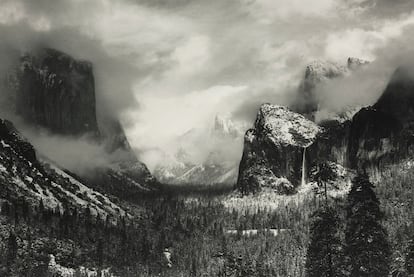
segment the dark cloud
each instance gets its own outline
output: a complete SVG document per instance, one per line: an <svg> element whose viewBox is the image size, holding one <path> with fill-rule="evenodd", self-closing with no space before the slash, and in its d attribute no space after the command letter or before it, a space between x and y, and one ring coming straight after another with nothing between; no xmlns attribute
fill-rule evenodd
<svg viewBox="0 0 414 277"><path fill-rule="evenodd" d="M344 57L350 55L362 56L366 55L381 59L399 51L397 47L391 47L389 43L397 38L402 27L395 23L413 10L414 2L409 0L314 0L311 5L303 5L303 0L126 0L117 1L105 0L71 1L41 0L3 0L0 5L0 16L3 3L20 6L21 11L8 20L1 18L0 33L0 57L3 61L0 67L6 67L7 61L18 55L18 50L44 46L60 49L78 59L87 59L94 64L98 105L99 112L107 116L118 117L132 110L127 116L131 141L140 136L132 146L142 149L162 148L167 145L173 134L188 130L198 125L206 125L218 112L231 113L234 119L252 123L258 107L264 102L287 104L302 77L305 64L315 59L331 59L343 61ZM363 85L364 79L353 81L354 87L350 87L344 82L332 85L328 90L334 90L336 97L326 99L338 103L338 95L351 90L370 95L369 84ZM379 80L388 71L370 71L362 74L368 79ZM387 62L373 64L385 68ZM137 104L136 97L141 101L141 105Z"/></svg>

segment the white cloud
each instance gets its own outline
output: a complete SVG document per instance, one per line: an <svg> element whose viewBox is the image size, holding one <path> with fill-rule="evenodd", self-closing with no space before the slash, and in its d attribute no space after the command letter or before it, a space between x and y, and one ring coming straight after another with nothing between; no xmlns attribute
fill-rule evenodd
<svg viewBox="0 0 414 277"><path fill-rule="evenodd" d="M191 128L206 125L213 119L216 113L229 113L238 114L246 112L244 107L253 107L261 101L277 101L299 82L305 64L314 59L324 59L337 60L343 63L348 56L355 56L372 60L376 57L379 49L384 48L414 24L413 15L393 19L367 16L368 12L376 6L366 4L366 0L314 0L310 1L296 0L238 0L184 1L175 8L168 0L161 6L162 1L148 1L144 4L140 1L80 0L57 1L53 0L34 1L28 0L0 1L0 24L16 24L26 21L35 31L57 31L66 27L72 28L102 43L104 51L110 56L121 57L136 76L133 83L135 95L140 105L124 113L125 120L135 123L128 126L127 131L133 146L141 149L150 148L166 148L169 142ZM121 92L130 90L131 82L121 82L113 80L114 76L107 74L105 84L114 83L109 89L112 99L126 97ZM79 48L80 53L71 53L84 58L88 57ZM72 40L66 44L76 44ZM120 74L129 74L125 70ZM351 8L345 3L352 3Z"/></svg>
<svg viewBox="0 0 414 277"><path fill-rule="evenodd" d="M231 113L233 108L237 107L244 99L243 95L247 88L242 86L238 87L226 86L214 86L202 91L193 91L180 97L174 96L144 95L141 99L142 104L139 110L128 115L137 122L135 130L130 130L129 135L132 144L140 148L159 148L168 151L168 147L171 141L193 128L205 128L207 123L211 122L215 115L224 111Z"/></svg>
<svg viewBox="0 0 414 277"><path fill-rule="evenodd" d="M23 4L18 2L7 1L3 3L2 3L0 11L0 23L3 24L12 24L16 23L21 20L25 16L25 12Z"/></svg>
<svg viewBox="0 0 414 277"><path fill-rule="evenodd" d="M178 67L173 70L179 71L175 74L191 74L197 72L205 66L209 58L209 38L205 36L200 35L196 35L186 40L183 45L179 45L172 54L173 59L178 62Z"/></svg>
<svg viewBox="0 0 414 277"><path fill-rule="evenodd" d="M350 56L363 58L369 60L373 60L376 58L375 53L378 49L387 46L391 40L400 36L403 32L405 28L414 26L414 13L411 14L400 19L392 20L388 20L384 22L378 23L373 26L369 26L369 28L355 28L342 30L339 32L329 34L326 40L326 57L332 60L343 60Z"/></svg>

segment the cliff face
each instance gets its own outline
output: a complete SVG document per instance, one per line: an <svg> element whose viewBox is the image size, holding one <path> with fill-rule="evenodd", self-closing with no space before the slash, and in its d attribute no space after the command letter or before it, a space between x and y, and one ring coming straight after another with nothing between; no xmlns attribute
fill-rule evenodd
<svg viewBox="0 0 414 277"><path fill-rule="evenodd" d="M312 145L308 148L307 154L309 163L308 166L312 166L321 161L329 161L346 166L348 165L348 156L347 152L351 122L352 121L347 120L342 122L337 120L329 120L318 123L323 130Z"/></svg>
<svg viewBox="0 0 414 277"><path fill-rule="evenodd" d="M365 171L375 174L385 166L396 163L414 155L414 76L410 67L403 66L396 70L382 95L373 106L360 109L357 113L343 116L337 115L316 124L306 119L302 116L280 107L269 105L262 106L258 114L255 127L246 133L243 157L240 163L238 185L241 191L247 193L259 191L261 187L279 185L282 177L296 186L299 182L299 174L305 172L305 176L302 175L302 180L310 175L305 168L313 169L321 161L355 170ZM364 62L352 60L348 62L348 67L359 67ZM301 139L291 141L286 138L306 137L306 134L312 134L303 143Z"/></svg>
<svg viewBox="0 0 414 277"><path fill-rule="evenodd" d="M112 157L111 164L107 167L101 167L83 177L88 179L89 183L97 189L105 190L119 196L128 191L130 196L135 196L144 191L150 191L156 182L145 165L138 160L132 150L120 123L117 119L103 119L99 129L97 121L94 77L91 63L84 61L78 61L66 54L52 49L43 49L33 54L26 54L21 57L20 64L8 77L8 84L11 101L17 114L21 116L26 123L33 126L39 126L47 129L54 134L75 137L88 135L96 144L104 144L106 150ZM98 183L108 184L100 187Z"/></svg>
<svg viewBox="0 0 414 277"><path fill-rule="evenodd" d="M22 56L19 68L15 71L14 84L15 110L28 123L45 127L54 133L66 135L81 135L87 133L98 134L98 126L96 118L95 93L95 87L92 66L89 62L83 61L78 61L63 53L52 49L44 49L35 55L27 54Z"/></svg>
<svg viewBox="0 0 414 277"><path fill-rule="evenodd" d="M371 107L363 109L354 116L352 123L348 149L350 166L354 168L371 170L380 168L384 165L396 162L409 156L414 152L414 126L413 122L414 118L414 77L412 76L408 67L400 67L394 73L390 81L382 95L375 104Z"/></svg>
<svg viewBox="0 0 414 277"><path fill-rule="evenodd" d="M375 173L379 171L383 167L390 164L396 163L408 157L414 153L414 76L412 76L410 67L403 66L397 69L394 73L389 83L381 96L373 106L360 109L351 119L341 122L333 120L320 123L324 128L324 132L309 149L309 153L310 159L315 160L319 159L328 160L356 170L363 170Z"/></svg>
<svg viewBox="0 0 414 277"><path fill-rule="evenodd" d="M270 187L282 193L286 193L293 192L294 187L298 186L301 181L306 148L310 146L321 132L321 128L301 115L290 111L287 107L263 104L258 113L254 128L247 131L245 137L243 156L239 168L239 173L237 185L240 190L244 193L256 192L265 187Z"/></svg>

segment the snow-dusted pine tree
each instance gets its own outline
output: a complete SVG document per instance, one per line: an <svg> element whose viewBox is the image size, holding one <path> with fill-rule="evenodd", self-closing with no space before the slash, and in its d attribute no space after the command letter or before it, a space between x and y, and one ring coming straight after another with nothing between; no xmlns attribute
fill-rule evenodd
<svg viewBox="0 0 414 277"><path fill-rule="evenodd" d="M354 180L348 196L346 230L345 229L346 254L348 259L350 276L355 277L384 277L389 276L390 264L390 247L386 230L381 224L384 215L380 209L380 204L374 191L374 186L369 180L367 174L359 174Z"/></svg>
<svg viewBox="0 0 414 277"><path fill-rule="evenodd" d="M311 277L335 277L344 276L343 264L342 247L339 230L339 220L337 212L331 207L324 207L313 214L313 221L310 230L310 244L307 251L306 262L306 276Z"/></svg>

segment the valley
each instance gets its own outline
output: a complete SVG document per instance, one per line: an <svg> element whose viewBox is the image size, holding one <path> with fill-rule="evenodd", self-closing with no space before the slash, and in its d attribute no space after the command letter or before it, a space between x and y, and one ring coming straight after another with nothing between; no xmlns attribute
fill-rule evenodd
<svg viewBox="0 0 414 277"><path fill-rule="evenodd" d="M336 228L329 242L339 244L334 253L328 252L336 259L320 263L343 268L344 276L353 270L348 247L352 212L362 210L363 223L374 221L362 236L366 244L376 240L379 233L384 244L383 256L386 261L384 268L396 276L406 276L410 259L412 232L414 162L411 157L414 114L410 104L414 102L414 80L403 66L396 69L381 97L371 107L349 107L340 111L329 111L327 118L320 119L321 108L315 95L319 85L357 73L370 63L350 57L346 66L315 62L306 67L303 82L298 89L299 100L288 106L266 103L260 105L254 124L243 132L229 120L217 117L208 133L193 130L178 138L179 151L162 166L150 171L131 146L116 114L100 114L96 111L94 78L91 64L74 58L57 50L45 48L36 53L22 55L8 77L4 89L10 106L3 112L7 119L0 120L0 251L0 276L57 276L62 277L101 276L166 276L212 276L223 277L308 276L318 263L312 263L312 251L324 253L314 238L325 234L314 231L323 217ZM221 159L220 151L230 144L241 142L243 137L244 142L239 165L230 159ZM222 148L207 148L205 159L196 164L187 158L201 145L218 143Z"/></svg>

